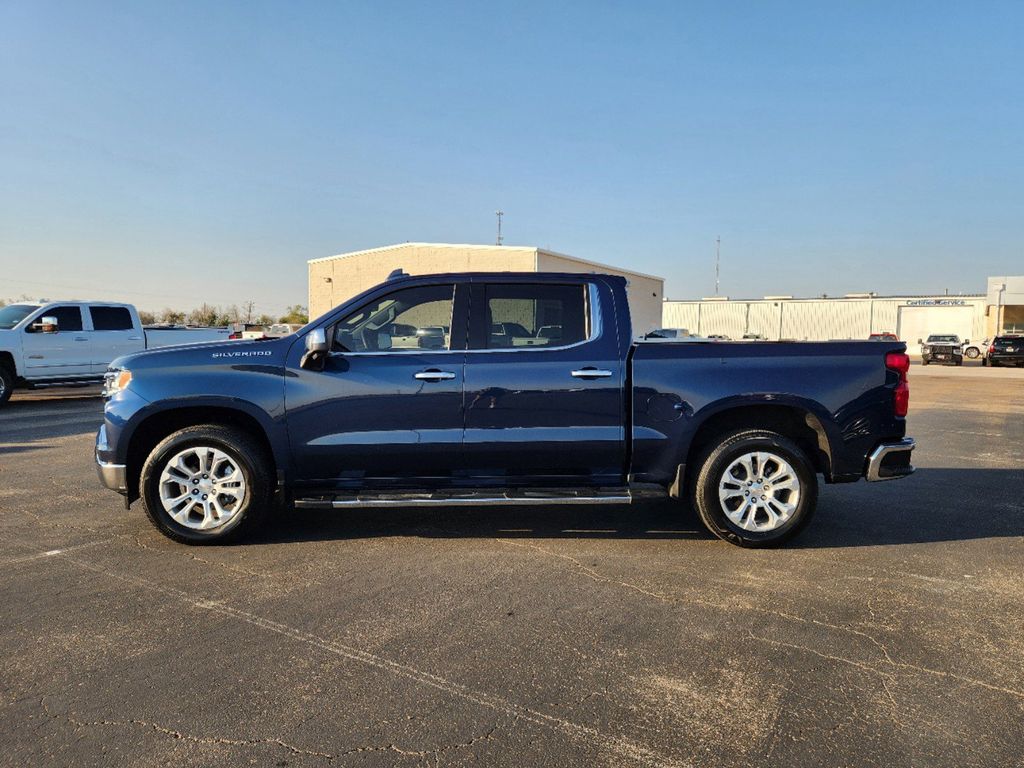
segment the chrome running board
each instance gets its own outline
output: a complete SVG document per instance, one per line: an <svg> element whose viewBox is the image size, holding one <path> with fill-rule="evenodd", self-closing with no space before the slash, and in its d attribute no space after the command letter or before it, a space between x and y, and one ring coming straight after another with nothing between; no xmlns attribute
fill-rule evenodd
<svg viewBox="0 0 1024 768"><path fill-rule="evenodd" d="M389 507L474 506L563 505L630 504L638 494L625 488L545 489L495 489L393 492L364 492L295 499L294 507L304 509L323 509ZM639 495L647 496L646 492Z"/></svg>

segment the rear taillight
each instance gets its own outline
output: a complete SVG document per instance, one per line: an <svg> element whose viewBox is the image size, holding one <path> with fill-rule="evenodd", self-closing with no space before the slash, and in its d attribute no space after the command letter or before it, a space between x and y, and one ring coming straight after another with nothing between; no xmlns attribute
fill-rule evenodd
<svg viewBox="0 0 1024 768"><path fill-rule="evenodd" d="M988 352L990 355L994 353L995 349L994 345L991 345L989 348Z"/></svg>
<svg viewBox="0 0 1024 768"><path fill-rule="evenodd" d="M899 373L899 380L894 393L894 415L898 417L906 417L909 409L909 385L907 376L910 365L910 360L907 354L900 352L891 352L886 354L885 361L885 367Z"/></svg>

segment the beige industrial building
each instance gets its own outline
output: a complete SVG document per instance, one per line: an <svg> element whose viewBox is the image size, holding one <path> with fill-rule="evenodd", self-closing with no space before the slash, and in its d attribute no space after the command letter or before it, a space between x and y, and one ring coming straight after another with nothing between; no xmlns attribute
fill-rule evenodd
<svg viewBox="0 0 1024 768"><path fill-rule="evenodd" d="M624 276L629 282L628 293L635 334L661 326L664 278L625 270L534 247L432 243L405 243L310 260L308 264L309 276L309 317L316 317L360 292L381 282L394 270L400 268L412 275L457 272L549 272L600 273Z"/></svg>

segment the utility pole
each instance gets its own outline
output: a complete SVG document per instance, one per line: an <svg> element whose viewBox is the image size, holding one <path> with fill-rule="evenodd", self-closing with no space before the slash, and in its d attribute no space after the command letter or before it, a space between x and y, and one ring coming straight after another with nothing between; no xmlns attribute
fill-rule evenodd
<svg viewBox="0 0 1024 768"><path fill-rule="evenodd" d="M502 245L503 240L502 231L502 219L505 213L501 210L496 210L497 224L497 232L496 245Z"/></svg>
<svg viewBox="0 0 1024 768"><path fill-rule="evenodd" d="M252 317L254 309L255 302L252 300L250 300L245 303L245 310L246 316L245 323L252 323Z"/></svg>
<svg viewBox="0 0 1024 768"><path fill-rule="evenodd" d="M715 274L715 296L719 296L720 278L720 236L716 236L716 251Z"/></svg>

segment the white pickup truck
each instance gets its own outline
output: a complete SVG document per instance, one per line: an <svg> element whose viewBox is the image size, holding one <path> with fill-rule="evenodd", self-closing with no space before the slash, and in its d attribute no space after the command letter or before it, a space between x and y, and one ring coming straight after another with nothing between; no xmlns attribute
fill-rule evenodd
<svg viewBox="0 0 1024 768"><path fill-rule="evenodd" d="M123 355L156 347L227 340L229 330L214 328L195 329L190 328L144 329L134 305L99 302L63 301L46 303L21 302L0 307L0 406L6 403L15 388L75 384L100 383L111 360Z"/></svg>

